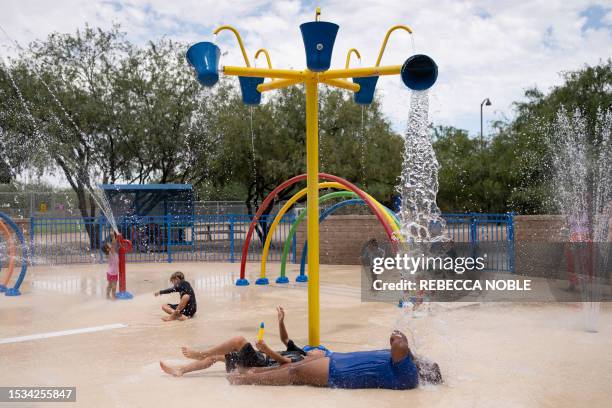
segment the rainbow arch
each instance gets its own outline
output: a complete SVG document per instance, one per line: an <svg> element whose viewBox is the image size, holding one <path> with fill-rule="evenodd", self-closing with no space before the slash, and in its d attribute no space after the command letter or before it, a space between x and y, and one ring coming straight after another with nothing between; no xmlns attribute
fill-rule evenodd
<svg viewBox="0 0 612 408"><path fill-rule="evenodd" d="M21 230L17 224L7 215L1 212L0 213L0 231L4 236L7 243L9 261L7 274L4 280L0 285L0 292L5 292L5 296L18 296L21 294L19 289L25 278L28 264L28 247ZM16 254L15 244L10 229L12 230L19 241L22 250L21 257L21 268L20 273L13 287L8 289L8 285L14 270Z"/></svg>
<svg viewBox="0 0 612 408"><path fill-rule="evenodd" d="M325 210L319 217L319 223L321 223L330 215L341 208L350 205L365 205L364 201L357 198L356 194L346 191L340 191L327 194L319 199L319 204L334 198L351 198L346 200L338 202ZM305 218L306 213L304 211L294 222L291 227L285 242L281 258L280 269L280 275L275 282L281 284L290 282L286 276L286 266L291 245L292 240L297 231L297 227ZM300 273L296 278L296 282L307 282L307 277L305 271L307 248L307 241L305 241L301 255L300 269ZM399 229L400 224L395 214L389 208L384 207L388 214L394 218L394 221Z"/></svg>
<svg viewBox="0 0 612 408"><path fill-rule="evenodd" d="M396 223L380 203L350 182L340 177L325 173L319 173L318 177L331 183L320 183L318 188L329 188L331 187L343 189L353 193L362 200L369 207L383 227L394 248L401 237ZM265 199L250 223L242 250L240 272L240 276L236 283L237 286L245 286L250 284L245 276L246 267L249 245L251 240L256 226L263 213L278 195L283 190L297 183L306 179L306 174L301 174L290 179L282 183L273 190ZM303 194L299 192L288 201L289 205L285 204L283 208L285 212L280 211L272 225L268 231L266 242L271 241L275 226L274 222L278 223L284 214L301 196L294 199L296 195ZM264 252L262 256L263 267L261 268L260 277L256 283L261 284L267 284L268 280L265 276L265 261L267 253L264 243Z"/></svg>

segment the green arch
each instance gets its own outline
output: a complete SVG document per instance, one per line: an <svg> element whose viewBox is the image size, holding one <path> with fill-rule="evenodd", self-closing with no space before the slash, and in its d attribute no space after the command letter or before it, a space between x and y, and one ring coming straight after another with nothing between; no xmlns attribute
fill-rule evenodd
<svg viewBox="0 0 612 408"><path fill-rule="evenodd" d="M307 212L303 211L293 223L288 234L284 244L281 260L281 265L280 278L285 277L287 259L292 240L296 233L298 225L303 221L306 216ZM350 191L338 191L336 192L329 193L319 198L319 202L320 204L335 198L359 198L356 194ZM386 207L383 207L386 211L393 219L398 227L400 227L400 223L395 214Z"/></svg>

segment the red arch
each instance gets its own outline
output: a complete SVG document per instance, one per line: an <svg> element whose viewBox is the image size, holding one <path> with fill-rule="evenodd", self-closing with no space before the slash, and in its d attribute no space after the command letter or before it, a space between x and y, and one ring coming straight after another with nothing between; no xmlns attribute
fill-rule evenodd
<svg viewBox="0 0 612 408"><path fill-rule="evenodd" d="M265 199L250 224L242 250L240 272L240 279L245 279L245 272L249 246L255 227L259 219L265 210L273 200L281 191L294 184L306 179L306 174L301 174L290 179L277 186ZM364 202L368 203L374 213L379 221L383 226L387 235L392 243L396 246L397 240L389 224L379 208L373 204L366 194L353 184L346 180L337 176L325 173L319 173L318 177L321 179L337 182L343 185L358 195Z"/></svg>

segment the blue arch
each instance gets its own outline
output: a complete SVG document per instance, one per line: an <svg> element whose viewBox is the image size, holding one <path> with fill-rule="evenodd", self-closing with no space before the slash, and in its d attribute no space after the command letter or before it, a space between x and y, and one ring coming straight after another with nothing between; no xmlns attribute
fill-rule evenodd
<svg viewBox="0 0 612 408"><path fill-rule="evenodd" d="M361 199L351 199L342 201L335 204L327 209L320 215L319 219L319 223L323 222L326 218L334 212L341 208L345 206L352 205L365 205L364 201ZM300 273L295 280L298 282L306 282L309 280L305 274L305 270L307 249L307 242L305 240L302 252L300 264ZM385 210L391 214L396 220L395 214L386 207L385 206Z"/></svg>
<svg viewBox="0 0 612 408"><path fill-rule="evenodd" d="M5 291L5 296L18 296L21 294L19 289L25 278L26 273L28 264L28 247L25 240L21 230L17 224L8 216L0 211L0 219L8 225L14 232L20 242L22 250L22 257L21 255L22 263L21 270L18 278L13 288L8 288L0 287L0 292Z"/></svg>

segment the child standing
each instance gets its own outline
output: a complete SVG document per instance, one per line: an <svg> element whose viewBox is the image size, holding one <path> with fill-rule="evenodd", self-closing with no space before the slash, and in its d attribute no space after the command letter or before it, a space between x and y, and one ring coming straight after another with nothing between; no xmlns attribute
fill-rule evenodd
<svg viewBox="0 0 612 408"><path fill-rule="evenodd" d="M115 299L119 270L119 261L117 243L115 232L111 232L111 242L107 242L104 247L104 252L108 257L107 283L106 295L107 299Z"/></svg>

